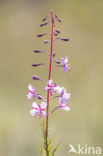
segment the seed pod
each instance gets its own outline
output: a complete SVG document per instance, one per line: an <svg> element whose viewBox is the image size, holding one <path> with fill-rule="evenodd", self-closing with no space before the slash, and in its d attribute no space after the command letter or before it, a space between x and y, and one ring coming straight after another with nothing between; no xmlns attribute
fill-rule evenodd
<svg viewBox="0 0 103 156"><path fill-rule="evenodd" d="M37 35L37 37L42 37L48 33L44 33L42 34Z"/></svg>
<svg viewBox="0 0 103 156"><path fill-rule="evenodd" d="M44 63L40 63L38 64L32 64L33 67L38 67L36 66L44 65Z"/></svg>
<svg viewBox="0 0 103 156"><path fill-rule="evenodd" d="M35 80L44 80L42 79L37 76L33 76L32 79Z"/></svg>
<svg viewBox="0 0 103 156"><path fill-rule="evenodd" d="M58 18L59 17L55 15L55 17L58 22L63 22Z"/></svg>
<svg viewBox="0 0 103 156"><path fill-rule="evenodd" d="M37 53L46 52L44 50L34 50L33 52Z"/></svg>
<svg viewBox="0 0 103 156"><path fill-rule="evenodd" d="M59 39L63 41L69 41L69 39L67 38L57 38L55 39Z"/></svg>
<svg viewBox="0 0 103 156"><path fill-rule="evenodd" d="M40 24L41 27L47 25L49 22L48 21L42 24Z"/></svg>
<svg viewBox="0 0 103 156"><path fill-rule="evenodd" d="M47 15L46 17L41 20L44 21L49 17Z"/></svg>

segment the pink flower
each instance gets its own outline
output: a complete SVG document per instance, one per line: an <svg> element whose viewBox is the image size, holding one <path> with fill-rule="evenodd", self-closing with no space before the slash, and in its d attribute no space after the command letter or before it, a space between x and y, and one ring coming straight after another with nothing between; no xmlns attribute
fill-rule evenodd
<svg viewBox="0 0 103 156"><path fill-rule="evenodd" d="M58 109L61 110L62 109L66 111L70 111L70 107L69 109L68 104L62 104L58 106Z"/></svg>
<svg viewBox="0 0 103 156"><path fill-rule="evenodd" d="M68 61L68 57L66 56L65 58L61 58L61 63L63 68L63 72L68 73L70 70L70 68L67 63Z"/></svg>
<svg viewBox="0 0 103 156"><path fill-rule="evenodd" d="M58 84L54 89L56 93L61 93L63 88L64 87L60 87Z"/></svg>
<svg viewBox="0 0 103 156"><path fill-rule="evenodd" d="M45 110L47 106L47 103L46 102L42 102L41 105L38 104L34 101L32 104L32 108L33 108L30 112L31 115L36 117L38 113L39 115L40 120L42 116L42 112L43 114L46 118L46 111Z"/></svg>
<svg viewBox="0 0 103 156"><path fill-rule="evenodd" d="M56 86L57 87L56 83L52 84L52 80L49 80L47 86L45 87L45 91L51 90L50 91L51 97L53 94L53 90Z"/></svg>
<svg viewBox="0 0 103 156"><path fill-rule="evenodd" d="M27 98L30 99L34 98L35 99L37 95L36 92L36 88L35 88L30 84L28 87L28 91L29 91L27 95Z"/></svg>
<svg viewBox="0 0 103 156"><path fill-rule="evenodd" d="M58 108L60 111L61 108L67 111L71 110L70 109L68 106L67 101L68 103L68 99L72 96L71 95L69 92L67 95L66 90L65 88L62 88L61 94L59 100L59 104Z"/></svg>

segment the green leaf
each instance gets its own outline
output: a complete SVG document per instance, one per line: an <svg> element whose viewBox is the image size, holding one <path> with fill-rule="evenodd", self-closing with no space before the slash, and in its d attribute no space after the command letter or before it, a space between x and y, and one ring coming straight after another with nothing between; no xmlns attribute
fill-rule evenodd
<svg viewBox="0 0 103 156"><path fill-rule="evenodd" d="M42 152L43 148L42 150L42 144L40 147L40 156L42 156Z"/></svg>
<svg viewBox="0 0 103 156"><path fill-rule="evenodd" d="M48 155L52 156L53 149L52 148L52 144L56 139L56 137L55 137L49 141L48 146L48 150L50 154Z"/></svg>
<svg viewBox="0 0 103 156"><path fill-rule="evenodd" d="M55 141L57 137L55 137L49 141L49 144L51 144Z"/></svg>
<svg viewBox="0 0 103 156"><path fill-rule="evenodd" d="M56 147L55 147L53 151L53 155L51 156L54 156L56 151L57 151L60 145L60 143L58 143Z"/></svg>
<svg viewBox="0 0 103 156"><path fill-rule="evenodd" d="M44 156L47 156L46 151L46 149L44 149Z"/></svg>

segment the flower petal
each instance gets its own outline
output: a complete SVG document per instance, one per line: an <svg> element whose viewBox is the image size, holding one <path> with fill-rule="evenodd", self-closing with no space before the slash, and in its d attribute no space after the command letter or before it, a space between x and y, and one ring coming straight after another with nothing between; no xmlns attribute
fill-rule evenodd
<svg viewBox="0 0 103 156"><path fill-rule="evenodd" d="M37 110L32 109L30 112L31 115L36 117L37 113L38 113Z"/></svg>
<svg viewBox="0 0 103 156"><path fill-rule="evenodd" d="M29 92L27 95L28 100L29 99L32 99L33 96L34 95Z"/></svg>
<svg viewBox="0 0 103 156"><path fill-rule="evenodd" d="M42 111L43 114L46 118L47 114L46 111Z"/></svg>
<svg viewBox="0 0 103 156"><path fill-rule="evenodd" d="M63 66L65 64L64 59L65 58L61 58L61 62Z"/></svg>
<svg viewBox="0 0 103 156"><path fill-rule="evenodd" d="M47 103L46 102L42 102L41 104L41 108L44 109L47 107Z"/></svg>
<svg viewBox="0 0 103 156"><path fill-rule="evenodd" d="M58 84L54 89L56 93L61 93L62 89L62 86L61 88Z"/></svg>
<svg viewBox="0 0 103 156"><path fill-rule="evenodd" d="M68 58L68 56L66 56L64 60L65 64L69 61Z"/></svg>
<svg viewBox="0 0 103 156"><path fill-rule="evenodd" d="M32 104L32 108L34 108L35 110L35 108L39 109L39 108L38 104L34 101Z"/></svg>
<svg viewBox="0 0 103 156"><path fill-rule="evenodd" d="M48 82L48 86L49 84L51 87L52 82L52 79L51 78Z"/></svg>
<svg viewBox="0 0 103 156"><path fill-rule="evenodd" d="M69 93L65 95L65 98L69 99L71 96L71 94Z"/></svg>
<svg viewBox="0 0 103 156"><path fill-rule="evenodd" d="M70 111L70 108L67 106L62 108L66 111Z"/></svg>

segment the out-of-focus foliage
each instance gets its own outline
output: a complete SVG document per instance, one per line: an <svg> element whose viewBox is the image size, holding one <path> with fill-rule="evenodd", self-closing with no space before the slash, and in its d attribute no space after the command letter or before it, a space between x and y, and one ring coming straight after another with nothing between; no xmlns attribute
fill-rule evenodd
<svg viewBox="0 0 103 156"><path fill-rule="evenodd" d="M68 56L69 60L73 64L71 72L65 76L58 67L52 75L53 81L56 82L62 86L66 87L67 92L71 92L72 96L68 104L71 110L70 112L60 114L59 112L56 112L51 115L49 119L49 133L51 138L57 134L59 139L57 141L62 143L56 155L63 156L63 155L68 156L69 144L73 144L76 148L78 144L92 146L96 146L98 145L102 147L103 143L103 112L102 114L103 106L103 94L102 96L103 87L102 83L103 79L103 10L103 0L28 0L1 0L0 3L0 111L0 155L5 156L39 156L39 149L41 141L41 132L40 125L41 121L30 116L29 112L31 108L31 105L26 98L27 91L27 87L30 83L38 89L39 93L46 95L43 90L44 84L36 82L32 80L32 75L38 75L46 80L48 69L43 67L38 67L38 69L34 69L31 65L34 63L44 62L48 62L48 56L41 54L35 54L31 51L35 49L50 49L49 44L43 45L43 39L36 38L36 35L40 33L48 32L49 27L39 28L39 24L43 18L47 15L49 11L52 7L63 22L60 24L56 23L56 27L66 34L60 35L63 37L70 37L70 42L63 44L59 40L54 43L54 51L58 60L61 57ZM50 108L56 105L58 101L50 104ZM47 39L45 35L44 39Z"/></svg>

